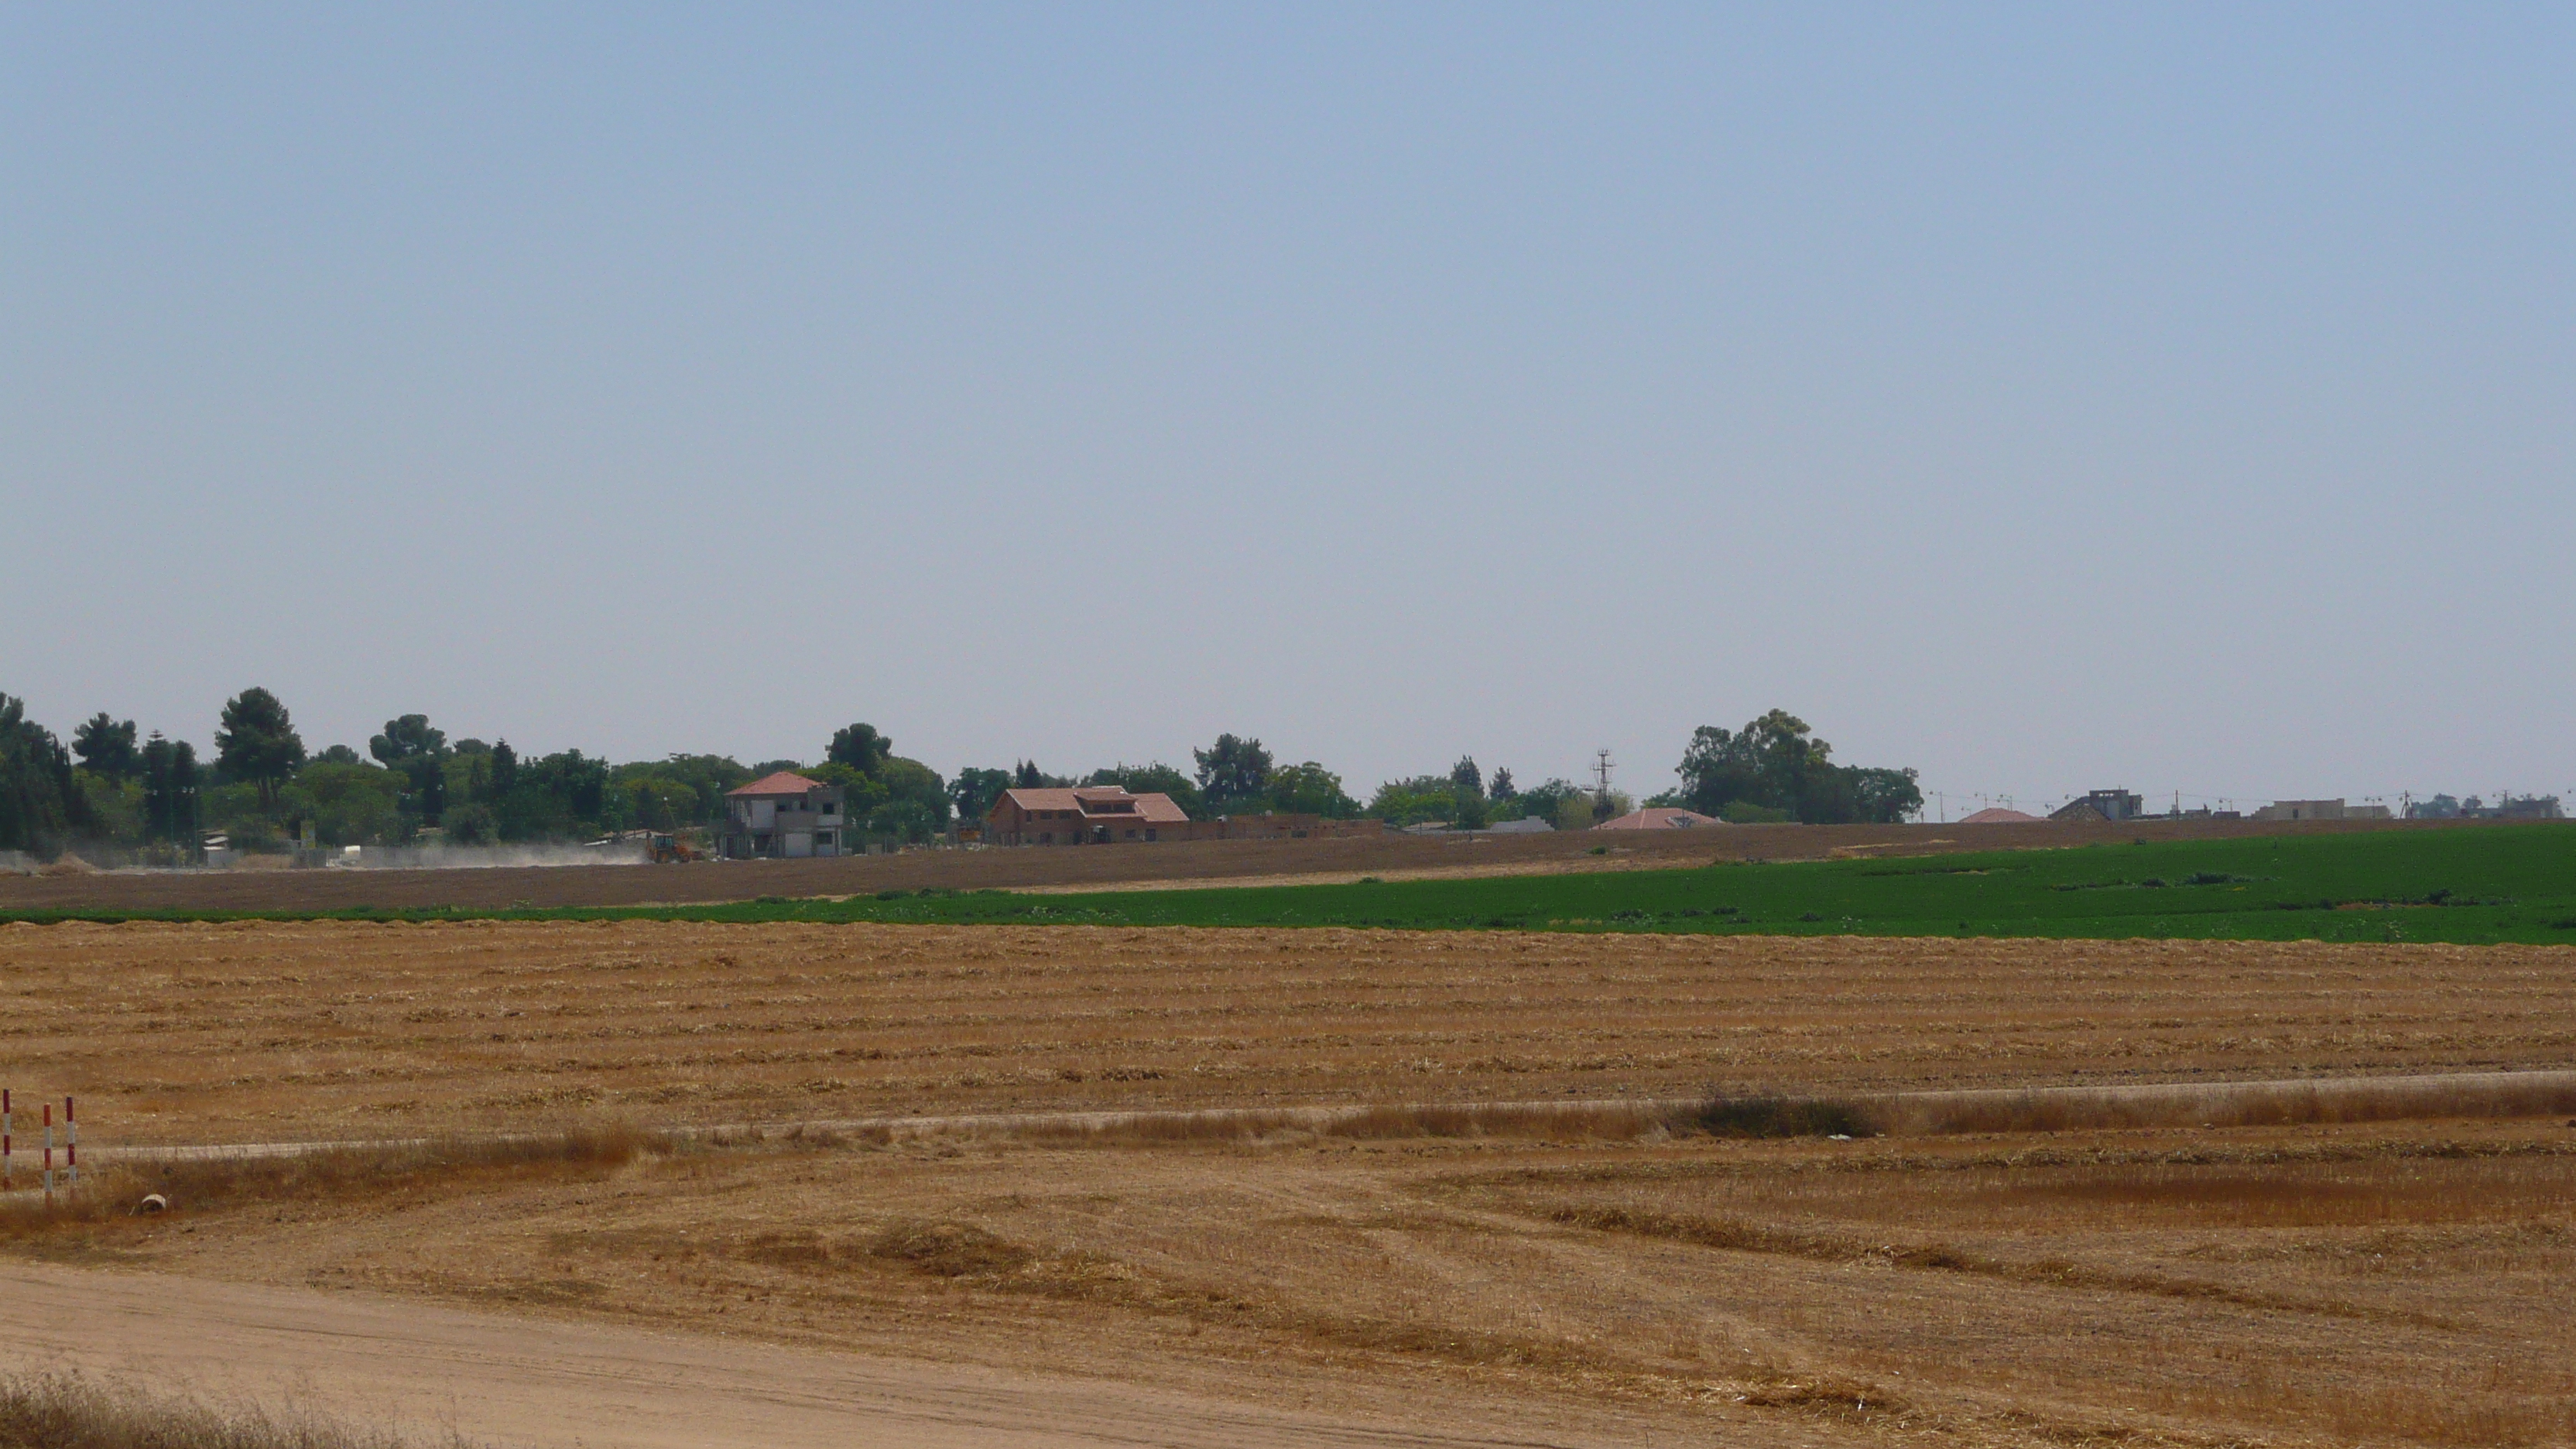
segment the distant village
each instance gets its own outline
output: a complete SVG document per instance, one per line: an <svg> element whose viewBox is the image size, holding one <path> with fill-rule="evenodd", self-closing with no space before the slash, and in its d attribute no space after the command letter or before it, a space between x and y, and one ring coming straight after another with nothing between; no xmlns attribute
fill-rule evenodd
<svg viewBox="0 0 2576 1449"><path fill-rule="evenodd" d="M981 823L959 822L947 843L1001 847L1054 847L1222 840L1280 840L1381 835L1396 829L1380 819L1272 812L1194 819L1168 794L1107 786L1004 788ZM840 853L845 814L841 788L784 770L729 792L728 818L717 848L724 858L797 858ZM2041 816L2003 807L1985 807L1947 825L2115 823L2154 820L2354 821L2398 819L2388 805L2332 799L2282 800L2249 812L2203 808L2150 812L2137 792L2102 788ZM1451 822L1426 821L1399 828L1402 832L1507 836L1581 829L1615 832L1733 827L1733 822L1678 806L1649 806L1584 824L1565 824L1538 814L1463 830ZM2463 801L2445 794L2403 804L2404 819L2554 820L2564 818L2557 796L2505 796L2492 807L2474 795Z"/></svg>
<svg viewBox="0 0 2576 1449"><path fill-rule="evenodd" d="M864 721L834 731L818 758L742 762L713 753L616 762L574 749L522 756L506 739L453 738L420 713L394 716L365 744L308 749L284 701L254 686L223 703L207 758L189 742L98 711L62 738L24 714L23 702L0 693L0 868L194 868L284 857L295 866L808 858L927 848L1034 848L1243 840L1278 841L1403 834L1479 837L1806 825L1986 825L2184 820L2329 821L2563 818L2557 796L2467 797L2280 800L2249 812L2209 806L2150 811L2148 797L2125 788L2095 789L2039 815L2000 800L1953 820L1951 795L1927 801L1914 768L1848 765L1799 717L1776 708L1736 728L1696 728L1660 790L1639 800L1615 784L1610 751L1598 751L1579 781L1553 776L1528 785L1463 753L1445 770L1384 780L1363 800L1323 763L1276 755L1257 737L1224 732L1186 765L1123 763L1058 777L1028 761L944 773L895 751L892 739Z"/></svg>
<svg viewBox="0 0 2576 1449"><path fill-rule="evenodd" d="M2349 803L2344 799L2278 800L2250 812L2203 807L2149 812L2145 798L2136 792L2116 788L2093 790L2043 815L2002 807L1982 808L1949 824L1986 824L2055 822L2110 823L2140 820L2199 820L2314 821L2417 819L2555 820L2564 818L2557 795L2503 795L2492 805L2473 795L2463 800L2441 793L2422 800L2403 798L2396 810L2384 803Z"/></svg>

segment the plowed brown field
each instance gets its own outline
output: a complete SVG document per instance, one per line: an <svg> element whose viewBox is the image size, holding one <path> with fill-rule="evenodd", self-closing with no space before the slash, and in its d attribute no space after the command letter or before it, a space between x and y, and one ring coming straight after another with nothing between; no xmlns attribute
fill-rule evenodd
<svg viewBox="0 0 2576 1449"><path fill-rule="evenodd" d="M2447 822L2279 822L2182 820L2099 825L1901 826L1765 826L1505 836L1395 834L1331 840L1202 842L1110 847L934 850L828 859L701 863L685 866L585 866L399 870L246 869L0 877L0 910L116 910L317 911L354 908L620 906L736 901L765 896L839 896L889 889L1088 889L1355 879L1364 873L1396 878L1674 867L1710 861L1822 859L1839 852L1905 856L1991 849L2065 848L2094 842L2456 828Z"/></svg>

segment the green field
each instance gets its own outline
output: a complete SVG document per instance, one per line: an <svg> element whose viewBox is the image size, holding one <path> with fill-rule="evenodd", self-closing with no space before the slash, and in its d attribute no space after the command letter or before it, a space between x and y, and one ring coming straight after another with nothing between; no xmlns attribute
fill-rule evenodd
<svg viewBox="0 0 2576 1449"><path fill-rule="evenodd" d="M1880 860L1718 864L1697 868L1334 885L1209 888L1071 894L898 892L842 899L777 899L699 906L594 909L345 911L297 914L345 919L575 919L1312 927L1729 933L2576 943L2576 825L2535 824L2111 845ZM20 912L6 919L236 919L237 912Z"/></svg>

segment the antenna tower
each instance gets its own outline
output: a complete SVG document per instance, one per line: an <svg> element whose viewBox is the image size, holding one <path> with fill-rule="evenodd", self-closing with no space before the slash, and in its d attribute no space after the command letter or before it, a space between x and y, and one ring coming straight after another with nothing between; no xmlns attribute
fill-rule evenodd
<svg viewBox="0 0 2576 1449"><path fill-rule="evenodd" d="M1597 751L1595 764L1593 770L1596 780L1596 792L1604 795L1608 793L1611 774L1615 764L1611 757L1611 752L1606 748Z"/></svg>

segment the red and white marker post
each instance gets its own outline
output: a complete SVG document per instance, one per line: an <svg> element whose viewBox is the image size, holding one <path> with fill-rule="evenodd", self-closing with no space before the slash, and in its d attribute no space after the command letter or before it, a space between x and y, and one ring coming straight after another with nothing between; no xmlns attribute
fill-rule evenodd
<svg viewBox="0 0 2576 1449"><path fill-rule="evenodd" d="M48 1101L43 1108L43 1171L42 1176L43 1190L50 1204L54 1190L53 1157L53 1121L51 1105Z"/></svg>
<svg viewBox="0 0 2576 1449"><path fill-rule="evenodd" d="M74 1098L67 1095L64 1102L64 1115L67 1141L66 1146L67 1190L76 1192L78 1187L77 1148L77 1129L74 1114Z"/></svg>

